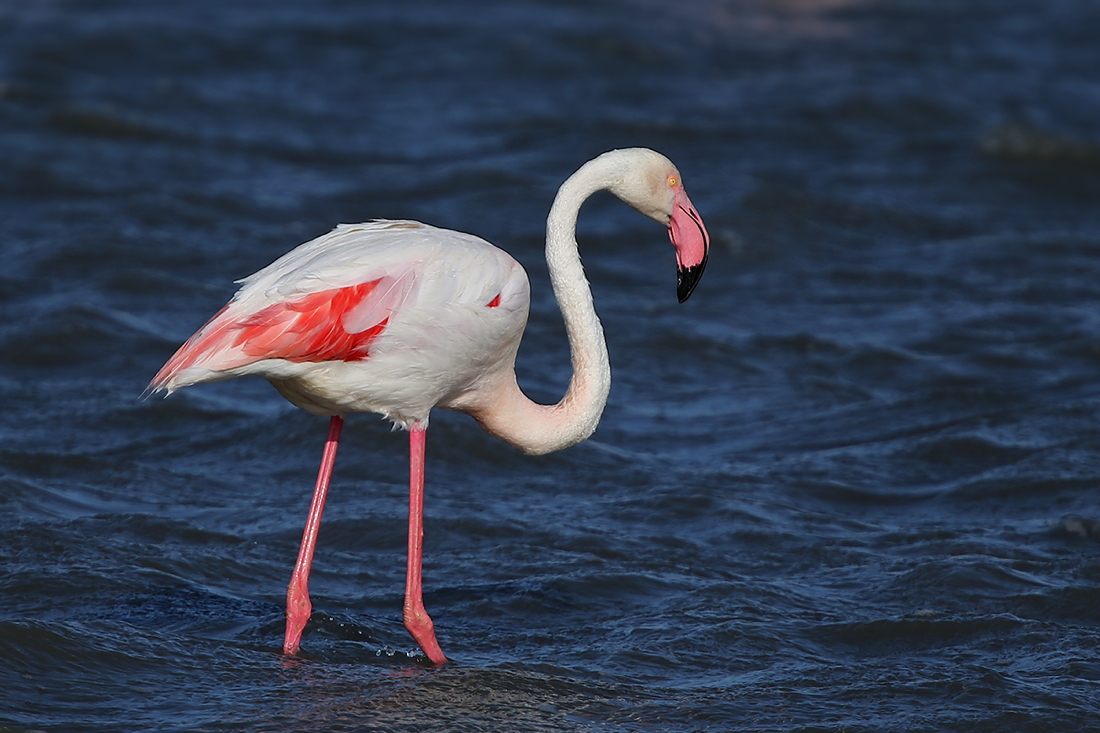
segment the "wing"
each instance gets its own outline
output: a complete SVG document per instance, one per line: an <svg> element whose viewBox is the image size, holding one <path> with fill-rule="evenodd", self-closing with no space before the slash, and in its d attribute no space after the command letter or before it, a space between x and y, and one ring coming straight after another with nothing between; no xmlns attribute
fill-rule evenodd
<svg viewBox="0 0 1100 733"><path fill-rule="evenodd" d="M147 390L170 392L196 382L236 376L241 368L266 360L276 359L294 362L357 361L370 358L371 347L410 298L439 302L471 301L495 308L500 303L499 292L465 292L470 288L483 288L479 281L453 276L453 268L477 260L511 259L478 238L409 222L382 221L343 226L294 250L243 281L234 298L183 345L154 377ZM430 283L430 294L421 293L422 281ZM441 263L452 273L440 278ZM431 304L417 302L416 311Z"/></svg>

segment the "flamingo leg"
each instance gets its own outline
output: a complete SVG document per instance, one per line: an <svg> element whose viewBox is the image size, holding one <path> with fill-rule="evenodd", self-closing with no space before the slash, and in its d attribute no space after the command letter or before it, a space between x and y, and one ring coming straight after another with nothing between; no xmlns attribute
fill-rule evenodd
<svg viewBox="0 0 1100 733"><path fill-rule="evenodd" d="M339 416L332 416L316 484L295 567L287 591L286 627L284 641L284 654L293 655L297 653L302 633L311 615L312 607L308 592L308 580L320 526L344 419Z"/></svg>
<svg viewBox="0 0 1100 733"><path fill-rule="evenodd" d="M434 626L423 604L422 588L423 524L425 448L426 429L414 424L410 430L410 499L408 525L408 554L403 618L405 627L433 664L438 666L448 662L435 637Z"/></svg>

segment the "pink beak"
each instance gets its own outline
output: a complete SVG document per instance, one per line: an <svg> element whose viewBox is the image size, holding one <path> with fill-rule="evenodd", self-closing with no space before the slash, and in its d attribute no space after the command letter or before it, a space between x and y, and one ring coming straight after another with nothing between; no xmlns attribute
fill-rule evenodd
<svg viewBox="0 0 1100 733"><path fill-rule="evenodd" d="M708 259L710 237L701 218L682 187L675 188L674 201L674 209L669 225L669 234L676 251L678 268L677 291L679 302L684 302L692 293L702 274Z"/></svg>

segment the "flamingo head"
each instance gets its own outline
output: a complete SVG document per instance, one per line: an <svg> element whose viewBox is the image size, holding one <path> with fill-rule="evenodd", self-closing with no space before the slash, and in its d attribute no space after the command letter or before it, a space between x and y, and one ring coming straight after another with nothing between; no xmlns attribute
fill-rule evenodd
<svg viewBox="0 0 1100 733"><path fill-rule="evenodd" d="M703 221L687 195L679 171L664 155L643 148L612 151L605 156L615 154L623 158L620 177L608 188L612 193L641 213L668 227L669 235L676 252L678 269L677 294L680 302L686 301L699 281L708 259L710 239Z"/></svg>

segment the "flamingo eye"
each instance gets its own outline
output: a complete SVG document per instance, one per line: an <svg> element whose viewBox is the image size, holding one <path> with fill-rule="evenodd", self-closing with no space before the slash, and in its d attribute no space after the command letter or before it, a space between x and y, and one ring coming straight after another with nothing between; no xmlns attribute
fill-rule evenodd
<svg viewBox="0 0 1100 733"><path fill-rule="evenodd" d="M679 182L676 176L670 176L667 181L669 188L675 188Z"/></svg>

